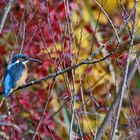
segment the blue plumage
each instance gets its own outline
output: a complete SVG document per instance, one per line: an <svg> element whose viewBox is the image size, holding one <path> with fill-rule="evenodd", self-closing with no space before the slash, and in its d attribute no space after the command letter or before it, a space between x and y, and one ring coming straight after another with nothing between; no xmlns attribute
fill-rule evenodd
<svg viewBox="0 0 140 140"><path fill-rule="evenodd" d="M12 79L10 75L11 74L7 74L4 79L4 95L6 98L9 94L12 88Z"/></svg>
<svg viewBox="0 0 140 140"><path fill-rule="evenodd" d="M19 80L22 74L24 67L24 66L21 62L17 63L16 62L11 64L7 67L4 77L4 95L6 98L9 94L11 89L12 89L16 88L16 84L17 80Z"/></svg>
<svg viewBox="0 0 140 140"><path fill-rule="evenodd" d="M30 58L23 54L18 54L14 55L14 57L12 58L12 62L10 63L14 63L15 62L20 58L24 59L26 62L29 58L30 60Z"/></svg>
<svg viewBox="0 0 140 140"><path fill-rule="evenodd" d="M7 97L10 93L12 89L16 89L22 85L23 85L23 84L25 81L27 77L27 68L26 63L30 61L33 61L41 63L41 61L31 58L30 58L23 54L16 54L12 59L11 64L7 66L4 76L4 96Z"/></svg>

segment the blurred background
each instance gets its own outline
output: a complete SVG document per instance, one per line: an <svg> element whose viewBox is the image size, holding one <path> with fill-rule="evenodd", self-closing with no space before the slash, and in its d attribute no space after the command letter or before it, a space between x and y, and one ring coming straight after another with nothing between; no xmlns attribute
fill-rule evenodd
<svg viewBox="0 0 140 140"><path fill-rule="evenodd" d="M138 54L140 48L139 44L140 32L140 20L140 2L137 3L136 10L136 16L132 15L129 20L128 18L132 11L136 1L131 0L68 0L14 0L10 6L10 10L7 16L0 38L0 73L1 85L0 90L3 91L3 75L5 69L13 55L17 53L23 53L33 58L41 60L43 64L29 63L28 67L29 74L26 82L39 79L55 72L63 70L76 64L87 58L94 60L100 60L112 52L108 57L99 63L82 65L71 71L67 71L62 75L60 75L53 79L49 79L40 83L14 92L7 98L6 102L1 103L0 110L0 139L15 140L43 139L44 140L48 139L65 140L69 139L74 140L89 140L94 138L98 128L102 122L108 111L110 106L113 102L121 85L122 78L124 77L124 71L132 34L134 18L135 18L135 37L133 50L130 57L130 67L136 59L139 66L135 68L134 75L130 70L130 78L127 84L127 89L125 92L115 139L135 139L139 139L139 130L140 126L139 121L140 108L139 104L140 100L140 72ZM0 0L0 16L1 22L9 1L7 0ZM103 134L103 140L109 140L112 129L113 122L110 122L106 129L106 133ZM90 57L98 48L105 46L92 58ZM116 36L115 29L118 33L120 41L119 45ZM122 31L123 24L125 26ZM1 96L1 101L4 96ZM126 20L128 23L125 25ZM10 115L8 107L10 109Z"/></svg>

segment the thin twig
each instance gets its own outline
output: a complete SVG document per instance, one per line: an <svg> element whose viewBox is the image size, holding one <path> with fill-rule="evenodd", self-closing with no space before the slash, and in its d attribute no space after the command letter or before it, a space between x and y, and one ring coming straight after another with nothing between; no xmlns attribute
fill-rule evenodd
<svg viewBox="0 0 140 140"><path fill-rule="evenodd" d="M33 136L32 140L35 140L35 138L38 133L40 127L43 120L48 106L51 96L51 92L53 87L55 83L55 79L54 79L52 84L50 88L48 93L49 93L48 97L47 98L45 106L43 111L42 116L41 116L36 129ZM48 129L49 129L49 128L48 127Z"/></svg>
<svg viewBox="0 0 140 140"><path fill-rule="evenodd" d="M120 114L122 102L123 100L123 96L124 96L127 85L128 73L130 61L130 54L131 56L134 40L134 36L135 24L136 16L135 18L136 12L135 10L134 14L134 18L132 30L132 38L129 46L130 46L126 62L126 65L124 75L123 83L121 87L120 97L119 104L116 110L115 116L116 116L114 127L112 133L112 138L111 139L113 140L115 136L115 134L117 127L118 122ZM117 96L119 96L118 94Z"/></svg>
<svg viewBox="0 0 140 140"><path fill-rule="evenodd" d="M18 132L22 132L22 131L19 126L9 122L0 122L0 126L8 126L12 127L18 131Z"/></svg>
<svg viewBox="0 0 140 140"><path fill-rule="evenodd" d="M76 112L75 101L76 100L75 96L77 93L75 79L75 73L73 68L71 72L72 74L72 89L70 93L71 97L72 113L71 122L70 120L69 135L69 139L71 140L73 136L73 129L74 121L74 117L76 117L76 119L77 119L80 131L81 134L81 130L79 120L77 114L74 113ZM69 2L68 0L64 0L66 14L67 24L68 35L70 39L68 43L68 46L70 54L72 55L72 46L71 48L72 44L71 44L73 40L74 43L75 55L75 59L77 59L77 51L75 41L72 39L74 38L73 35L73 27L71 23L70 15ZM71 63L72 67L73 65L72 57L70 59ZM67 81L69 80L67 75ZM69 81L68 84L69 86ZM73 95L74 93L74 97Z"/></svg>
<svg viewBox="0 0 140 140"><path fill-rule="evenodd" d="M6 20L8 14L11 8L12 4L14 0L10 0L5 9L4 14L1 21L0 26L0 34L1 34Z"/></svg>
<svg viewBox="0 0 140 140"><path fill-rule="evenodd" d="M16 90L22 89L33 85L36 84L41 83L41 82L49 79L56 78L56 77L72 70L73 69L74 69L84 64L95 64L99 62L103 61L113 54L115 51L115 50L111 52L106 56L99 60L92 61L88 61L90 60L101 51L101 49L105 47L104 45L99 48L99 49L92 53L89 57L74 65L70 67L67 67L67 68L56 72L48 75L37 80L32 81L29 83L20 87L17 89ZM140 38L136 38L136 40L134 40L134 45L135 45L140 43ZM129 40L124 43L123 41L123 45L127 44L130 40ZM0 96L1 95L5 92L2 92L4 91L0 92ZM139 51L138 53L140 53Z"/></svg>
<svg viewBox="0 0 140 140"><path fill-rule="evenodd" d="M128 80L127 81L129 86L129 82L130 83L132 78L134 74L137 69L140 62L140 49L137 54L136 59L134 61L131 65L128 72Z"/></svg>
<svg viewBox="0 0 140 140"><path fill-rule="evenodd" d="M113 29L117 39L118 43L120 43L120 40L119 35L115 27L114 26L113 22L112 21L108 15L99 3L95 0L94 0L95 2L104 14L110 23Z"/></svg>
<svg viewBox="0 0 140 140"><path fill-rule="evenodd" d="M120 96L115 96L117 97L115 98L114 102L109 109L109 110L104 119L98 130L96 135L95 140L100 140L105 130L106 125L107 125L111 118L113 111L114 109L115 111L117 107L119 102ZM136 0L134 4L131 12L125 23L122 25L121 24L120 30L124 30L123 29L126 25L130 19L134 12L136 8L138 1ZM123 92L121 90L120 89L118 92L118 95L121 95L119 94ZM135 42L136 41L132 42L135 43ZM123 85L123 83L120 84Z"/></svg>
<svg viewBox="0 0 140 140"><path fill-rule="evenodd" d="M37 80L32 81L29 83L20 87L17 89L16 90L22 89L28 87L29 86L33 86L31 85L37 84L48 79L56 78L58 75L61 75L65 73L73 70L74 69L75 69L80 66L86 64L95 64L103 61L113 54L114 53L116 49L114 49L114 50L104 57L98 60L89 61L91 60L88 58L87 58L76 64L72 66L68 67L67 68L62 70L58 70L56 73L50 74L49 75L44 77ZM5 92L0 92L0 95L4 93Z"/></svg>

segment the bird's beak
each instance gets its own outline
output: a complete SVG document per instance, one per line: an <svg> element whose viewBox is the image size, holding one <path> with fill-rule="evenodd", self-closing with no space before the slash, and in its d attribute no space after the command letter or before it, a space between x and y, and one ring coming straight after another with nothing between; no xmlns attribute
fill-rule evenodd
<svg viewBox="0 0 140 140"><path fill-rule="evenodd" d="M29 57L29 61L35 61L33 62L43 63L41 61L36 59L30 58Z"/></svg>

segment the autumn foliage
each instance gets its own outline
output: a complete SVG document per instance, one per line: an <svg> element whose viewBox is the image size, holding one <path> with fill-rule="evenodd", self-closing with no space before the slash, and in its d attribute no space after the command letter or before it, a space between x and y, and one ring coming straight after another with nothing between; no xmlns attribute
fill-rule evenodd
<svg viewBox="0 0 140 140"><path fill-rule="evenodd" d="M37 140L41 139L45 140L49 139L60 140L64 139L77 140L87 140L94 139L99 128L103 120L117 96L122 85L123 78L125 77L125 68L128 62L128 56L130 55L130 66L137 59L137 65L134 73L127 82L122 104L115 136L116 139L126 139L131 138L139 139L139 103L140 81L139 56L137 55L140 50L139 43L139 25L140 3L136 1L122 0L90 0L68 0L14 0L12 3L0 36L0 63L1 93L3 90L3 76L5 68L9 63L13 55L17 53L23 53L31 57L42 61L42 64L32 63L28 63L28 76L27 83L37 80L57 72L64 71L63 74L59 74L55 77L43 80L37 84L15 91L2 103L3 94L1 95L0 112L0 139L19 140L25 139L28 140L32 139ZM115 114L106 126L106 132L103 133L102 139L105 140L111 139L115 122ZM7 6L10 0L0 0L0 21L2 19ZM129 48L132 46L134 47L129 55ZM77 65L74 69L66 70L66 69L74 66ZM136 5L136 11L132 8ZM95 55L92 54L98 50ZM133 42L132 37L135 37ZM83 64L79 64L83 61Z"/></svg>

